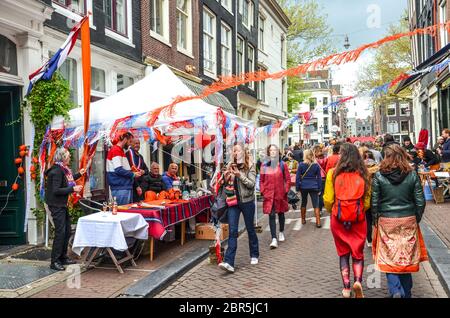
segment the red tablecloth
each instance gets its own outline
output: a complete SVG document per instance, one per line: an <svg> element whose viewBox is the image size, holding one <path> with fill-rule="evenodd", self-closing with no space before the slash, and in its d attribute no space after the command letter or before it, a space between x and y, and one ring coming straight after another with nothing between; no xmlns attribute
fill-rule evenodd
<svg viewBox="0 0 450 318"><path fill-rule="evenodd" d="M149 236L161 240L167 232L165 228L191 218L204 211L210 208L213 202L213 195L208 196L203 196L199 198L194 198L185 203L175 203L166 205L165 207L160 209L158 208L134 207L130 206L133 204L128 205L127 208L118 208L118 212L140 213L149 224L148 231Z"/></svg>

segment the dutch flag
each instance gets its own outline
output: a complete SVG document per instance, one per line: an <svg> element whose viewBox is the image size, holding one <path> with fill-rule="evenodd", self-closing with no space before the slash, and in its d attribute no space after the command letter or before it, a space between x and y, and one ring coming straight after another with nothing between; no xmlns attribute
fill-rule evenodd
<svg viewBox="0 0 450 318"><path fill-rule="evenodd" d="M45 80L50 80L55 72L64 62L74 46L77 40L81 27L84 22L88 21L88 17L86 16L72 28L67 39L64 43L52 57L41 67L37 70L31 74L29 76L30 83L26 95L30 93L35 83L42 79Z"/></svg>

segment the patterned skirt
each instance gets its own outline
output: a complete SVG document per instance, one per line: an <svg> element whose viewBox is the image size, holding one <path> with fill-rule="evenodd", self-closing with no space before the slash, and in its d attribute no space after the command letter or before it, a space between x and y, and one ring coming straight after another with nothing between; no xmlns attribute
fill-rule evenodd
<svg viewBox="0 0 450 318"><path fill-rule="evenodd" d="M409 273L419 271L420 266L420 262L429 260L421 232L415 216L408 216L410 217L394 218L379 217L378 224L374 231L372 251L376 269L382 272L389 273Z"/></svg>

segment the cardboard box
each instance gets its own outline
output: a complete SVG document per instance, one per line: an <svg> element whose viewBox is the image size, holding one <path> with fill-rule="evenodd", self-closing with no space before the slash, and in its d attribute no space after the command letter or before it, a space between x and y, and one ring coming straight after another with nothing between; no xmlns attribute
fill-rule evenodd
<svg viewBox="0 0 450 318"><path fill-rule="evenodd" d="M215 240L215 233L213 224L209 223L200 223L196 224L196 239L205 240ZM228 229L228 224L221 224L221 230L222 228L220 239L223 240L227 238L228 238L229 228Z"/></svg>

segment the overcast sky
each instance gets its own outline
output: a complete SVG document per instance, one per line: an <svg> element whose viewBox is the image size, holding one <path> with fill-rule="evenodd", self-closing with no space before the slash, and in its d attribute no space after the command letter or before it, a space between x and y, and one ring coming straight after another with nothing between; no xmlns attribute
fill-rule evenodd
<svg viewBox="0 0 450 318"><path fill-rule="evenodd" d="M336 48L341 52L347 50L343 47L345 35L348 35L350 46L349 50L354 49L364 44L376 41L386 36L390 24L395 23L401 18L407 7L407 0L315 0L321 5L323 10L327 15L328 24L333 28L332 36ZM368 62L372 59L373 50L368 50L354 63L348 63L334 69L333 75L334 83L343 85L345 95L350 96L354 94L353 88L357 79L358 71L363 64ZM353 104L353 102L349 103L349 117L354 117L356 111L357 117L364 118L371 114L368 109L370 102L368 99L356 99L356 108Z"/></svg>

